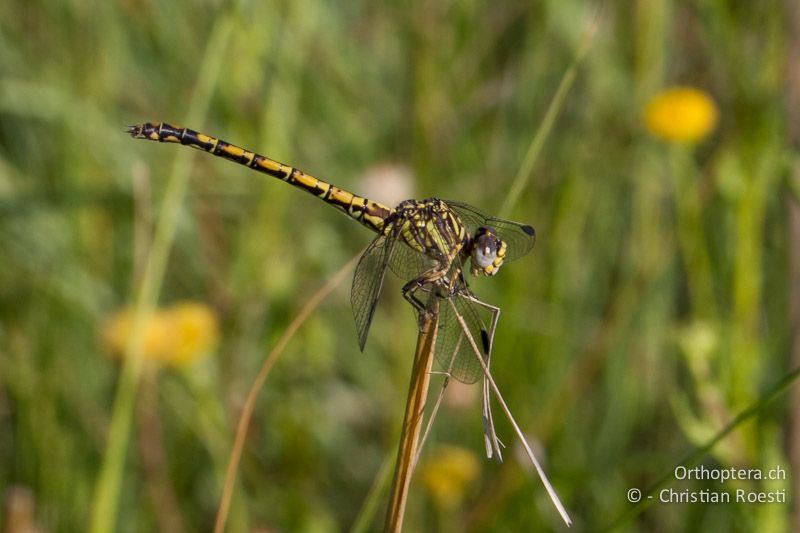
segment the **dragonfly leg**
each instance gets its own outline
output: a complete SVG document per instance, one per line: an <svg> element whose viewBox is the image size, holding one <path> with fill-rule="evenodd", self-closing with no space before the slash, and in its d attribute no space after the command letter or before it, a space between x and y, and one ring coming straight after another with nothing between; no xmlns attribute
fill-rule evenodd
<svg viewBox="0 0 800 533"><path fill-rule="evenodd" d="M426 308L425 304L417 298L415 293L424 287L416 280L412 280L404 285L402 288L403 297L420 313L424 312Z"/></svg>
<svg viewBox="0 0 800 533"><path fill-rule="evenodd" d="M470 293L468 292L463 296L470 301L488 310L491 315L489 330L487 333L488 341L487 359L491 352L496 328L499 318L500 312L500 308L489 304L480 300ZM488 359L487 361L487 367L488 365Z"/></svg>
<svg viewBox="0 0 800 533"><path fill-rule="evenodd" d="M488 376L484 375L482 382L482 413L484 436L486 452L489 459L493 458L499 463L503 462L501 450L505 446L496 435L491 408L491 392ZM471 302L488 310L491 315L488 333L484 330L481 331L482 336L486 333L486 338L482 339L484 342L485 358L487 372L490 367L491 352L496 328L500 313L500 308L486 303L478 299L466 290L462 296Z"/></svg>
<svg viewBox="0 0 800 533"><path fill-rule="evenodd" d="M426 286L435 284L444 277L447 271L437 266L424 272L418 277L406 283L402 288L402 292L403 296L420 314L426 310L426 304L416 297L416 291L422 289Z"/></svg>

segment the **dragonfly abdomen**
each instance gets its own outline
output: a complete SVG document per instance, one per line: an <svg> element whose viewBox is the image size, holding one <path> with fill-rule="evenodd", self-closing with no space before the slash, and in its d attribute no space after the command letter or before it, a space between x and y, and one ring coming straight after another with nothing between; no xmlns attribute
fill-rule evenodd
<svg viewBox="0 0 800 533"><path fill-rule="evenodd" d="M243 165L281 180L312 194L374 231L382 234L387 219L395 210L374 201L356 195L305 173L298 169L224 141L193 130L165 123L147 123L129 127L128 131L133 137L155 141L184 144Z"/></svg>

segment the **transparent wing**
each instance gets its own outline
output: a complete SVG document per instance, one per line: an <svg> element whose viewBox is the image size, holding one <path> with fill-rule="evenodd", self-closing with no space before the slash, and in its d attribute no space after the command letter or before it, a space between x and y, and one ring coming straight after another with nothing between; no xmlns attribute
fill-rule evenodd
<svg viewBox="0 0 800 533"><path fill-rule="evenodd" d="M379 236L369 245L360 259L354 275L351 291L351 305L355 320L360 350L363 351L384 279L387 265L393 248L396 242L396 238Z"/></svg>
<svg viewBox="0 0 800 533"><path fill-rule="evenodd" d="M404 242L398 242L394 247L389 261L389 265L393 273L405 282L418 278L424 272L432 268L436 262L431 258L410 247Z"/></svg>
<svg viewBox="0 0 800 533"><path fill-rule="evenodd" d="M515 260L527 254L533 248L535 241L535 231L531 226L486 215L470 205L453 201L445 201L452 208L467 227L470 233L474 233L477 228L483 226L491 226L500 238L506 242L508 246L506 262Z"/></svg>
<svg viewBox="0 0 800 533"><path fill-rule="evenodd" d="M437 335L435 356L438 364L443 371L449 373L453 378L466 384L475 383L483 374L482 369L476 358L472 344L468 339L471 337L481 356L486 362L490 350L491 340L485 326L473 304L459 292L449 298L442 298L439 304L439 323ZM466 333L458 320L458 315L462 318L466 328ZM431 297L440 297L433 291Z"/></svg>

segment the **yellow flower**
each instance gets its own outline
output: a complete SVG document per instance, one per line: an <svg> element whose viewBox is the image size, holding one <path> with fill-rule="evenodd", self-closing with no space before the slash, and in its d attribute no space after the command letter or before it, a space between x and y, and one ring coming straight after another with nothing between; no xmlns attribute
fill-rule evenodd
<svg viewBox="0 0 800 533"><path fill-rule="evenodd" d="M208 352L216 343L218 336L218 324L216 316L210 308L204 304L193 302L184 302L174 305L168 312L168 318L172 323L174 331L174 344L166 362L173 365L182 366L189 363L198 356Z"/></svg>
<svg viewBox="0 0 800 533"><path fill-rule="evenodd" d="M709 134L715 127L718 117L717 107L712 99L707 93L694 88L677 86L665 89L653 96L646 105L644 111L644 122L649 133L655 137L671 142L686 143L695 143Z"/></svg>
<svg viewBox="0 0 800 533"><path fill-rule="evenodd" d="M479 473L479 462L471 451L456 446L444 445L439 447L421 469L421 481L440 509L452 509L462 500L466 489L477 477Z"/></svg>
<svg viewBox="0 0 800 533"><path fill-rule="evenodd" d="M194 302L183 302L168 308L156 310L145 327L143 337L143 355L145 359L161 364L178 367L187 365L210 350L216 342L218 335L218 327L217 318L209 307L203 304ZM102 337L109 351L117 355L123 354L133 326L133 310L125 309L110 317L102 327Z"/></svg>
<svg viewBox="0 0 800 533"><path fill-rule="evenodd" d="M116 313L109 318L102 327L102 336L107 349L118 356L124 353L133 326L134 312L131 308L127 308ZM157 320L158 311L146 324L143 335L143 351L145 358L153 359L160 358L162 353L167 350L170 343L170 335L168 324L162 320Z"/></svg>

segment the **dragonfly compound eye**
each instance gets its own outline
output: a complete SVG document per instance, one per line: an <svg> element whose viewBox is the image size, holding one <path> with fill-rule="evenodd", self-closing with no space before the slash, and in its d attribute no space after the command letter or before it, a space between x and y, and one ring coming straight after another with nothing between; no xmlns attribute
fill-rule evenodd
<svg viewBox="0 0 800 533"><path fill-rule="evenodd" d="M490 276L494 275L502 264L504 259L506 246L505 242L497 237L494 230L490 227L479 227L474 237L471 257L472 259L472 270L473 274L483 273L485 275Z"/></svg>

